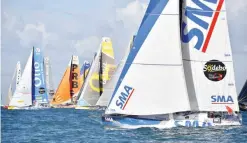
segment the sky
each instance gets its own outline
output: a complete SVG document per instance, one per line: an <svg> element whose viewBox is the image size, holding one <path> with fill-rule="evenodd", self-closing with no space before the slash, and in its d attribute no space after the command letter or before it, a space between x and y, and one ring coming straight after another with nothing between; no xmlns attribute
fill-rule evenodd
<svg viewBox="0 0 247 143"><path fill-rule="evenodd" d="M141 21L149 0L52 0L1 0L1 92L4 103L17 60L21 62L23 69L25 65L31 50L33 46L41 48L46 56L49 56L52 65L53 79L56 88L59 83L72 55L78 55L81 63L85 60L91 61L95 52L98 50L101 38L105 36L112 38L116 61L117 64L124 54L132 35L136 33ZM247 19L245 18L247 14L247 0L226 0L227 13L229 30L233 55L237 92L239 93L247 77Z"/></svg>

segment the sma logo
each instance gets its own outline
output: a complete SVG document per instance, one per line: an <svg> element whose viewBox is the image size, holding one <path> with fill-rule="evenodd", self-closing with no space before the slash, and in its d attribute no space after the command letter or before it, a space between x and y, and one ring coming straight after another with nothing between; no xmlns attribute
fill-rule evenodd
<svg viewBox="0 0 247 143"><path fill-rule="evenodd" d="M214 95L212 96L211 97L211 103L214 104L234 104L234 102L232 96L228 95L230 96L226 96L222 95L224 96L217 95L219 96Z"/></svg>
<svg viewBox="0 0 247 143"><path fill-rule="evenodd" d="M127 102L132 94L134 90L132 87L125 85L124 87L124 91L120 93L119 97L118 95L118 100L116 100L116 106L120 107L119 108L124 110L125 106L126 106Z"/></svg>

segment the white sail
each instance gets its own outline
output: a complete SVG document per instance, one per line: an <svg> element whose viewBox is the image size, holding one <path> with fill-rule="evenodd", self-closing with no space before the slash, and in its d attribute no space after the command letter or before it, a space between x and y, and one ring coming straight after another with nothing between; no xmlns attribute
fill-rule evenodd
<svg viewBox="0 0 247 143"><path fill-rule="evenodd" d="M16 87L19 85L21 77L21 66L20 61L18 61L16 67Z"/></svg>
<svg viewBox="0 0 247 143"><path fill-rule="evenodd" d="M192 110L198 111L227 111L227 107L229 107L235 111L239 110L237 99L237 94L235 84L232 56L227 23L225 4L225 0L204 1L206 0L183 0L183 10L181 26L182 42L182 48L187 86Z"/></svg>
<svg viewBox="0 0 247 143"><path fill-rule="evenodd" d="M9 106L23 107L27 106L32 105L32 67L33 55L33 51L32 51L29 57L25 67L22 74L21 79L18 86L17 86L12 98L10 102Z"/></svg>
<svg viewBox="0 0 247 143"><path fill-rule="evenodd" d="M80 78L80 73L79 58L78 56L72 56L71 66L70 75L70 79L71 93L72 97L73 95L72 102L75 103L77 98L80 91L80 90L82 83L81 84L82 80Z"/></svg>
<svg viewBox="0 0 247 143"><path fill-rule="evenodd" d="M108 82L104 87L104 91L100 97L96 104L98 106L106 106L108 105L114 90L115 86L116 85L119 78L122 70L123 68L124 63L125 63L127 58L129 54L129 52L133 44L133 41L135 36L133 36L129 44L129 47L127 49L125 54L123 58L120 62L117 68L111 78Z"/></svg>
<svg viewBox="0 0 247 143"><path fill-rule="evenodd" d="M46 87L49 94L49 100L51 100L54 94L54 87L52 78L52 74L50 61L49 57L44 57L44 61L45 75Z"/></svg>
<svg viewBox="0 0 247 143"><path fill-rule="evenodd" d="M146 18L143 22L139 30L135 39L134 44L126 61L123 69L108 107L105 114L115 114L113 113L132 115L152 115L172 113L190 110L190 106L185 82L183 66L181 54L179 23L179 0L171 0L169 1L149 1L155 3L153 10L146 14Z"/></svg>
<svg viewBox="0 0 247 143"><path fill-rule="evenodd" d="M14 74L13 74L11 82L9 87L8 94L8 103L7 101L8 105L11 100L13 95L13 89L12 84L15 78L16 78L15 83L14 89L16 89L16 88L19 84L21 76L21 68L20 61L18 61L16 65L16 67L14 71Z"/></svg>
<svg viewBox="0 0 247 143"><path fill-rule="evenodd" d="M101 95L104 90L104 88L107 84L113 74L115 67L114 58L114 54L112 46L112 42L110 38L108 37L103 37L100 46L99 51L98 51L94 61L93 62L88 75L87 76L85 83L82 89L81 95L78 101L78 106L95 106Z"/></svg>
<svg viewBox="0 0 247 143"><path fill-rule="evenodd" d="M101 53L101 45L91 65L91 67L88 74L83 86L80 91L79 96L78 94L79 98L78 101L77 106L91 106L95 105L98 100L100 96L99 92L94 91L90 88L93 87L99 87L99 82L94 82L94 84L91 82L90 81L94 76L96 80L100 76L98 75L99 71L99 61Z"/></svg>

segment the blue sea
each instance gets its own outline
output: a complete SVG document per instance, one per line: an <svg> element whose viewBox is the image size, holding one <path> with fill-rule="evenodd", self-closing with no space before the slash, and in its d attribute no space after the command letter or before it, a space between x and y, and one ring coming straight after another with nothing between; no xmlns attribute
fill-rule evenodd
<svg viewBox="0 0 247 143"><path fill-rule="evenodd" d="M86 142L90 143L97 142L103 143L114 142L118 143L123 142L139 143L142 142L181 142L227 142L232 143L234 142L239 143L243 142L247 143L247 113L243 113L243 126L201 128L189 128L183 127L168 129L145 128L135 129L106 129L101 123L101 115L104 111L92 111L69 109L47 109L43 110L1 110L1 138L3 143L29 143L27 142L36 143L82 143Z"/></svg>

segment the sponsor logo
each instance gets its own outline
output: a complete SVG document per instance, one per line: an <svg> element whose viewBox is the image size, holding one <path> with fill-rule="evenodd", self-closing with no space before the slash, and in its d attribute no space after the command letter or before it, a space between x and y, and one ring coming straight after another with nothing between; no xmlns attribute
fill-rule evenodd
<svg viewBox="0 0 247 143"><path fill-rule="evenodd" d="M213 60L209 61L205 64L203 69L204 73L204 74L209 80L214 81L221 81L225 77L227 70L224 64L221 62L217 60Z"/></svg>
<svg viewBox="0 0 247 143"><path fill-rule="evenodd" d="M187 6L185 9L184 15L183 16L187 19L182 21L182 40L184 43L188 43L192 41L191 40L196 38L198 40L197 41L194 47L195 49L200 50L205 53L206 51L216 23L219 15L219 12L214 12L216 11L220 11L222 7L224 0L191 0L191 4L189 5L194 5L194 7ZM199 26L195 27L194 27L190 29L187 29L187 21L188 19L197 25ZM203 31L206 31L206 35L204 35ZM211 19L208 22L207 19ZM216 7L216 10L213 8Z"/></svg>
<svg viewBox="0 0 247 143"><path fill-rule="evenodd" d="M78 66L77 64L72 64L71 80L71 86L72 88L70 89L77 88L79 87L78 82L78 73L76 73L76 68L77 70ZM75 95L74 94L74 92L72 89L71 91L71 96Z"/></svg>
<svg viewBox="0 0 247 143"><path fill-rule="evenodd" d="M125 85L124 87L124 91L120 93L119 97L118 95L118 100L116 100L116 106L120 107L119 108L124 110L125 106L126 106L128 101L132 94L133 94L134 90L132 87Z"/></svg>
<svg viewBox="0 0 247 143"><path fill-rule="evenodd" d="M109 121L109 122L113 121L113 119L109 117L105 117L105 121Z"/></svg>
<svg viewBox="0 0 247 143"><path fill-rule="evenodd" d="M41 76L40 64L37 62L35 62L34 65L34 71L35 69L34 76L34 83L35 87L40 87L42 83Z"/></svg>
<svg viewBox="0 0 247 143"><path fill-rule="evenodd" d="M35 50L38 54L39 53L41 52L40 48L35 48Z"/></svg>
<svg viewBox="0 0 247 143"><path fill-rule="evenodd" d="M45 88L41 87L39 89L39 93L42 94L46 93L45 92Z"/></svg>
<svg viewBox="0 0 247 143"><path fill-rule="evenodd" d="M223 96L217 95L212 95L211 98L211 103L214 104L234 104L234 102L232 96L228 95L228 96L221 95Z"/></svg>
<svg viewBox="0 0 247 143"><path fill-rule="evenodd" d="M174 123L176 127L182 126L191 127L199 127L200 125L199 126L199 121L195 120L194 121L186 120L188 121L183 122L185 121L175 121L175 123ZM201 126L204 127L208 126L212 126L213 125L209 122L202 122Z"/></svg>

